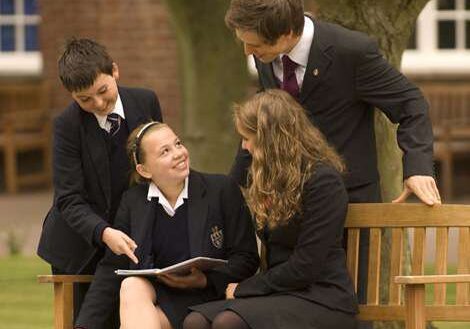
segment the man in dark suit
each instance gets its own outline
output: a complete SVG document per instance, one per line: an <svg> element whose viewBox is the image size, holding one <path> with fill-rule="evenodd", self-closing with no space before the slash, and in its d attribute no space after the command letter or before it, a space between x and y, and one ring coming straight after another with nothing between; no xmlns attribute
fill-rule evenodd
<svg viewBox="0 0 470 329"><path fill-rule="evenodd" d="M400 202L413 191L424 203L431 205L439 202L439 194L433 177L432 146L433 139L427 104L420 91L378 53L377 43L363 33L349 30L337 25L318 21L304 15L303 0L232 0L226 16L226 23L235 33L244 46L245 53L254 57L262 89L281 88L293 94L308 112L313 122L346 160L348 171L345 182L353 202L377 201L380 197L379 180L373 122L373 108L377 107L384 112L393 123L398 123L398 144L403 151L404 191L400 198ZM233 173L243 182L246 154L239 154ZM294 65L294 73L289 69ZM296 80L293 87L292 79Z"/></svg>
<svg viewBox="0 0 470 329"><path fill-rule="evenodd" d="M46 217L38 248L38 255L51 264L53 274L94 274L97 262L104 256L105 245L116 254L126 254L132 261L137 262L134 252L136 243L124 233L111 227L122 194L128 187L130 167L126 152L126 143L129 132L139 125L151 120L162 120L158 99L153 91L141 89L118 87L117 82L119 75L118 67L107 53L105 48L92 40L84 39L73 39L68 43L64 52L59 61L59 75L64 86L71 94L74 101L54 121L53 167L54 177L54 200L53 205ZM88 286L82 284L75 286L74 314L77 315Z"/></svg>
<svg viewBox="0 0 470 329"><path fill-rule="evenodd" d="M386 61L379 52L376 42L363 33L352 31L337 25L319 21L304 15L303 0L232 0L225 18L226 24L243 44L245 53L254 57L262 89L281 88L293 95L307 111L312 121L344 158L347 166L347 173L344 178L350 202L381 202L374 125L374 107L380 108L393 123L399 124L397 135L398 143L403 153L403 168L404 188L402 193L395 201L402 202L412 193L429 206L440 202L440 197L433 176L433 139L427 104L420 91ZM243 185L246 180L246 170L252 158L245 151L239 150L231 174ZM365 296L365 285L359 288L359 296L362 302ZM366 261L367 240L361 252Z"/></svg>

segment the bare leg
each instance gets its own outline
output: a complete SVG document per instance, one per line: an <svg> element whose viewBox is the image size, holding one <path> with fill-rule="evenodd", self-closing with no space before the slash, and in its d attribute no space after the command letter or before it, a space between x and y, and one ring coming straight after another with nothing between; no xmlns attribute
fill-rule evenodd
<svg viewBox="0 0 470 329"><path fill-rule="evenodd" d="M121 285L120 296L120 309L121 329L171 329L171 326L167 318L161 309L157 306L155 306L157 298L154 287L147 279L138 277L129 277L124 279Z"/></svg>

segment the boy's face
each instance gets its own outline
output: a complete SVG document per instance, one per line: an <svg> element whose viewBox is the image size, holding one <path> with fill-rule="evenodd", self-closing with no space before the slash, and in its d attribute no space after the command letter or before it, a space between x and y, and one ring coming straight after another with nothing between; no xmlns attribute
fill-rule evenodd
<svg viewBox="0 0 470 329"><path fill-rule="evenodd" d="M88 88L78 91L72 93L72 97L80 106L84 111L104 116L112 112L115 106L118 95L117 80L119 76L118 68L116 64L113 64L113 71L112 75L100 73L95 80L93 85Z"/></svg>
<svg viewBox="0 0 470 329"><path fill-rule="evenodd" d="M238 39L243 43L245 55L253 55L263 63L269 63L276 59L280 54L284 53L288 53L295 45L298 40L292 33L279 37L273 45L269 44L258 34L256 32L237 29L236 28L235 32Z"/></svg>

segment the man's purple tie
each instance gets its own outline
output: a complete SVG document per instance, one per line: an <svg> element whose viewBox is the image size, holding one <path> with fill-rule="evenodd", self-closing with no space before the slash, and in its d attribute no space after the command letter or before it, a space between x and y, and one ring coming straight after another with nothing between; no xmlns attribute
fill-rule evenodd
<svg viewBox="0 0 470 329"><path fill-rule="evenodd" d="M285 90L295 98L298 98L299 94L299 86L296 77L295 71L298 65L298 64L291 60L287 55L282 55L283 71L283 80L281 85L281 89Z"/></svg>
<svg viewBox="0 0 470 329"><path fill-rule="evenodd" d="M110 128L109 133L110 136L113 136L119 131L121 123L121 118L118 114L114 113L112 113L107 116L107 120L110 124Z"/></svg>

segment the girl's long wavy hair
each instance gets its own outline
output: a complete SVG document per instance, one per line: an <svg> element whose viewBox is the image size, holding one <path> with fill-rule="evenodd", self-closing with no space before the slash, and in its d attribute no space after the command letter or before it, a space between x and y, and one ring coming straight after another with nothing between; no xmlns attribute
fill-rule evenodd
<svg viewBox="0 0 470 329"><path fill-rule="evenodd" d="M301 208L301 197L304 184L314 172L317 163L323 163L331 166L340 172L345 171L343 161L333 148L329 146L320 131L312 125L304 109L287 92L277 89L272 89L257 94L244 103L234 106L234 120L238 131L245 137L252 137L252 162L248 175L248 186L244 191L245 198L252 214L255 218L259 230L267 224L270 228L287 223Z"/></svg>

